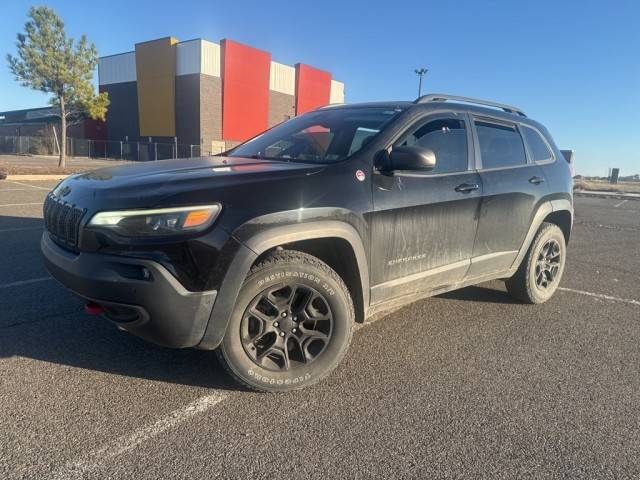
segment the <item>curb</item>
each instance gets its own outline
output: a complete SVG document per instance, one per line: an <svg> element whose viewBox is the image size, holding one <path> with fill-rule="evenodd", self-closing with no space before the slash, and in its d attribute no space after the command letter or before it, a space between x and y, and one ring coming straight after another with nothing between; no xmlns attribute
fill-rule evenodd
<svg viewBox="0 0 640 480"><path fill-rule="evenodd" d="M18 174L14 175L6 175L5 180L9 181L13 180L20 181L18 180L27 181L61 180L72 174Z"/></svg>
<svg viewBox="0 0 640 480"><path fill-rule="evenodd" d="M630 195L622 193L608 192L599 192L579 191L575 191L574 194L575 195L594 198L610 198L624 200L631 200L640 201L640 196L634 195Z"/></svg>

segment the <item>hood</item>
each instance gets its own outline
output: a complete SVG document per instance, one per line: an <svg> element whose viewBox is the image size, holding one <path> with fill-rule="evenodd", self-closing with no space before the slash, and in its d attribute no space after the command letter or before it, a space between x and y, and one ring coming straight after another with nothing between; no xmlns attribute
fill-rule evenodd
<svg viewBox="0 0 640 480"><path fill-rule="evenodd" d="M228 157L212 156L128 164L105 168L71 176L64 180L54 189L53 194L67 202L86 208L98 204L98 209L109 208L139 208L154 207L161 203L166 205L179 204L185 201L185 197L191 197L195 203L205 203L209 197L215 196L213 191L218 189L237 188L241 184L255 184L285 177L297 177L316 173L324 169L324 165L271 161L237 157Z"/></svg>
<svg viewBox="0 0 640 480"><path fill-rule="evenodd" d="M203 176L211 178L220 176L239 175L260 172L269 172L313 167L317 169L318 165L261 160L239 157L229 157L212 156L208 157L201 157L144 162L121 165L95 170L75 176L76 180L101 182L103 187L109 187L115 182L122 184L133 182L140 184L156 183L164 178L176 179L177 175L181 176L198 177ZM100 188L99 183L94 186Z"/></svg>

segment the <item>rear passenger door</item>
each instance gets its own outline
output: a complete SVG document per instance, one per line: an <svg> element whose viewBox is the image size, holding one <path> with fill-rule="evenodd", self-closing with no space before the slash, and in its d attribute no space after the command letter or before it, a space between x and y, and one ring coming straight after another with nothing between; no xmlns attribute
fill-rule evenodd
<svg viewBox="0 0 640 480"><path fill-rule="evenodd" d="M545 180L541 168L530 159L522 137L520 125L499 119L479 117L474 117L474 132L477 166L484 189L480 211L478 227L471 265L466 278L473 278L506 270L512 265L525 238L537 207L547 191Z"/></svg>

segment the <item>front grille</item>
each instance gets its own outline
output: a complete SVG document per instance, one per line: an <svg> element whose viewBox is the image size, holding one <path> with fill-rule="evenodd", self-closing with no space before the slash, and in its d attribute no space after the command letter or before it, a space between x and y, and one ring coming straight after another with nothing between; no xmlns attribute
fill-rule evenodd
<svg viewBox="0 0 640 480"><path fill-rule="evenodd" d="M45 227L54 241L62 246L75 250L77 249L79 228L80 223L85 212L85 210L65 202L49 194L46 199L44 205L44 217Z"/></svg>

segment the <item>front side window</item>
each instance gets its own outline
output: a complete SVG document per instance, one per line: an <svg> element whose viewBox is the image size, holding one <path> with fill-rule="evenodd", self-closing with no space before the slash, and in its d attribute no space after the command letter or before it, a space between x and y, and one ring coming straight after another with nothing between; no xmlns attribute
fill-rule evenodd
<svg viewBox="0 0 640 480"><path fill-rule="evenodd" d="M331 163L346 159L366 146L376 135L400 113L401 109L373 107L375 108L339 108L315 111L285 122L233 149L228 155L232 157L247 157L271 160L294 161L312 163Z"/></svg>
<svg viewBox="0 0 640 480"><path fill-rule="evenodd" d="M522 131L529 148L531 154L534 161L543 161L552 159L553 157L552 153L547 144L536 130L525 126L522 126Z"/></svg>
<svg viewBox="0 0 640 480"><path fill-rule="evenodd" d="M484 169L509 167L523 165L527 164L525 150L521 135L515 126L478 121L475 123L481 152L482 166Z"/></svg>
<svg viewBox="0 0 640 480"><path fill-rule="evenodd" d="M430 149L435 153L436 159L436 167L429 173L448 173L468 170L467 138L464 121L456 119L436 119L428 122L420 126L406 137L399 145L404 146L418 145Z"/></svg>

